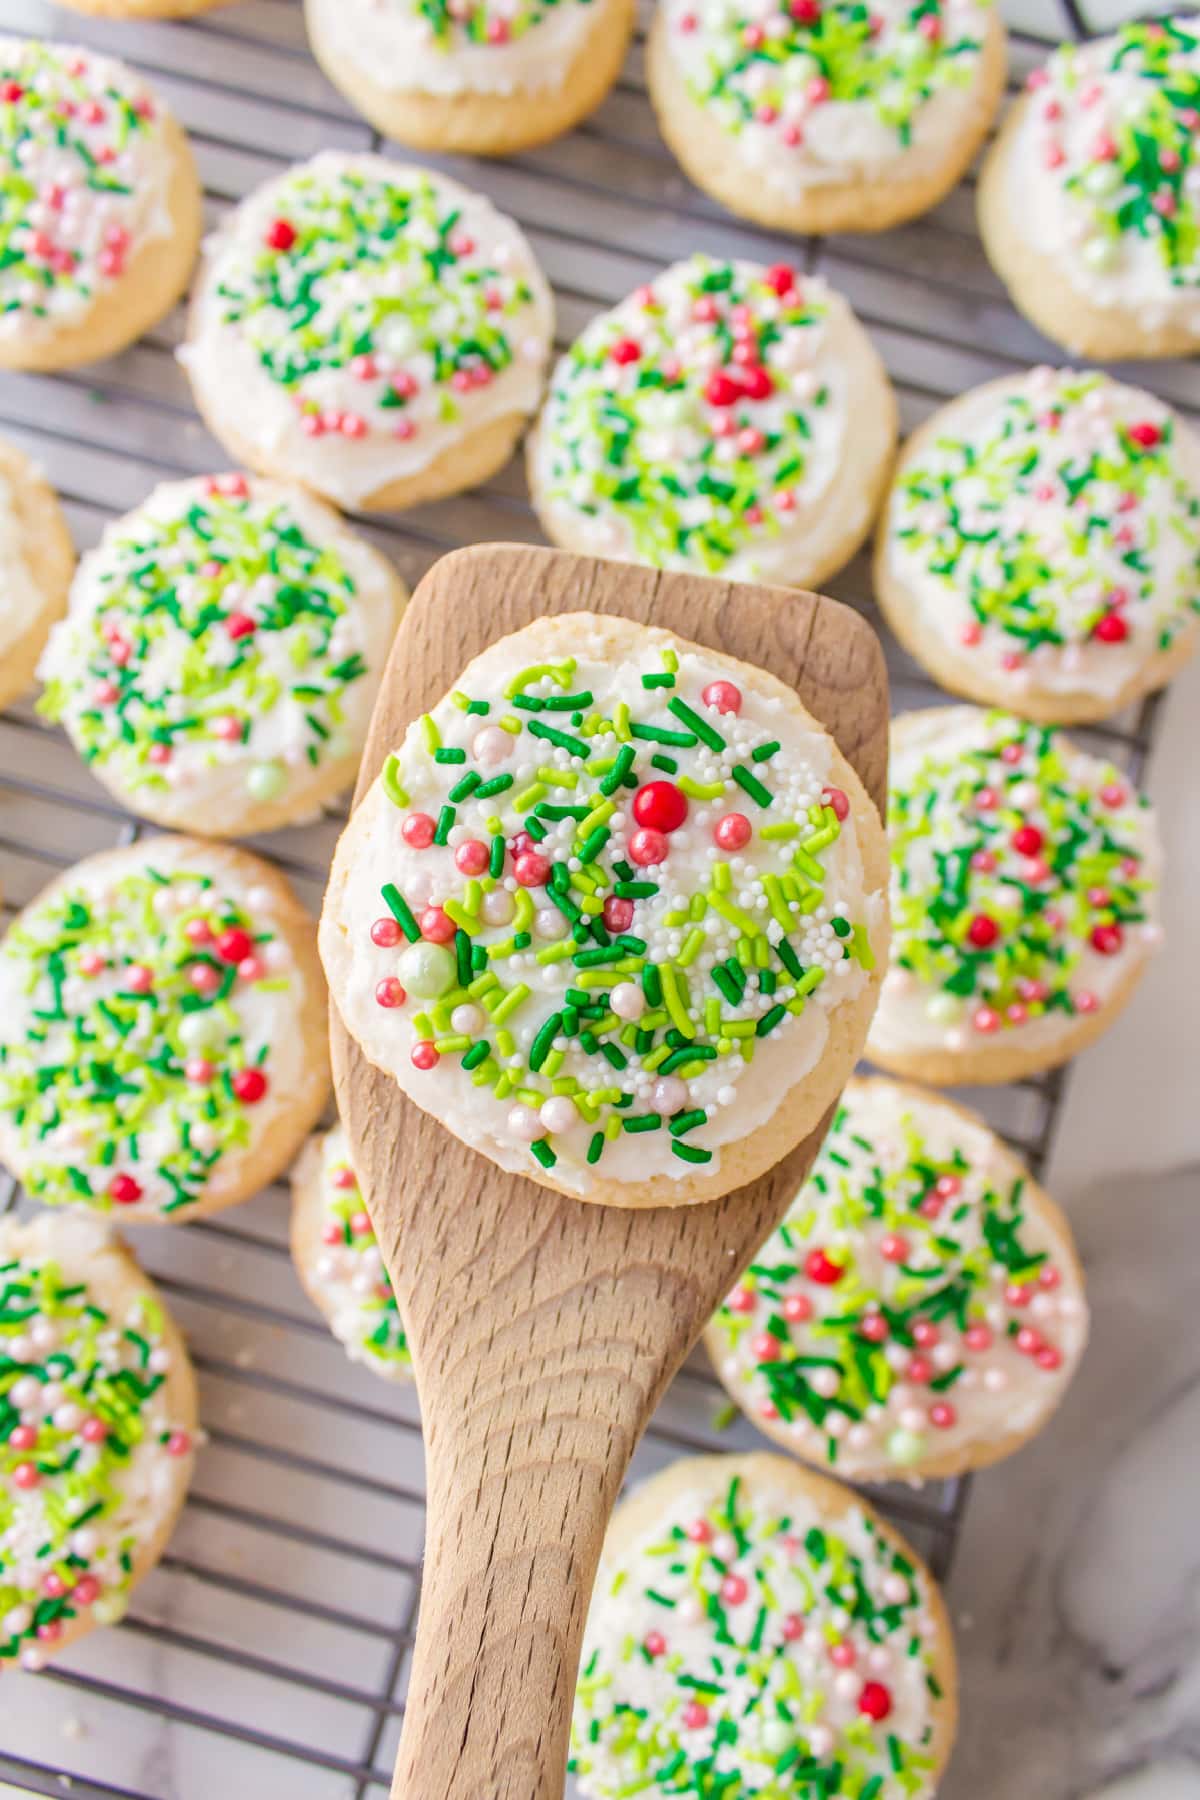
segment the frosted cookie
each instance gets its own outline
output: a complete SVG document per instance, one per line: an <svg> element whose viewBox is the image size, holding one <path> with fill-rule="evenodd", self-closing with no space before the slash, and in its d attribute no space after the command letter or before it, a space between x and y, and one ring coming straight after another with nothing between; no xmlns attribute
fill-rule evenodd
<svg viewBox="0 0 1200 1800"><path fill-rule="evenodd" d="M126 18L135 20L192 17L229 4L231 0L58 0L58 3L74 11L97 17Z"/></svg>
<svg viewBox="0 0 1200 1800"><path fill-rule="evenodd" d="M314 55L330 79L381 133L419 148L480 155L507 155L545 142L571 129L600 103L619 73L635 19L631 0L423 0L306 0L307 30Z"/></svg>
<svg viewBox="0 0 1200 1800"><path fill-rule="evenodd" d="M183 1340L150 1283L130 1253L97 1222L40 1214L27 1223L0 1219L0 1668L13 1661L32 1671L96 1626L114 1623L124 1614L131 1591L161 1556L185 1496L191 1472L196 1425L195 1383Z"/></svg>
<svg viewBox="0 0 1200 1800"><path fill-rule="evenodd" d="M550 538L567 549L676 569L810 587L847 562L870 528L886 482L897 430L896 403L883 366L848 304L820 279L803 277L786 265L764 266L697 256L672 266L589 326L557 365L527 452L532 501Z"/></svg>
<svg viewBox="0 0 1200 1800"><path fill-rule="evenodd" d="M277 871L248 853L184 838L157 838L91 857L52 882L15 920L0 948L0 1157L38 1201L118 1211L133 1222L179 1222L209 1214L248 1197L286 1168L321 1111L329 1086L324 990L310 921Z"/></svg>
<svg viewBox="0 0 1200 1800"><path fill-rule="evenodd" d="M328 152L252 192L206 247L183 359L205 421L235 460L266 474L303 483L343 505L367 509L403 507L477 485L505 463L539 396L552 333L552 300L522 233L485 198L432 171L397 165L382 157Z"/></svg>
<svg viewBox="0 0 1200 1800"><path fill-rule="evenodd" d="M116 355L172 308L187 284L201 232L201 189L189 145L180 127L140 75L115 60L82 48L0 37L0 234L5 248L0 273L0 367L51 371Z"/></svg>
<svg viewBox="0 0 1200 1800"><path fill-rule="evenodd" d="M66 727L84 760L125 806L159 823L217 836L249 835L308 816L353 780L404 594L387 560L349 530L335 513L303 491L233 474L161 485L140 508L108 527L99 547L84 558L72 590L69 615L56 627L38 673L47 684L40 710Z"/></svg>
<svg viewBox="0 0 1200 1800"><path fill-rule="evenodd" d="M615 1800L635 1792L646 1796L723 1795L768 1800L860 1800L903 1794L906 1800L930 1800L951 1749L957 1716L955 1653L944 1604L927 1570L894 1531L857 1495L774 1454L696 1458L679 1461L636 1489L616 1510L607 1535L585 1633L572 1728L569 1768L587 1800Z"/></svg>
<svg viewBox="0 0 1200 1800"><path fill-rule="evenodd" d="M1186 15L1160 23L1129 23L1111 37L1061 47L1029 77L1027 94L1014 106L984 166L979 187L979 223L988 255L1015 303L1042 332L1075 354L1099 360L1190 354L1200 343L1200 19Z"/></svg>
<svg viewBox="0 0 1200 1800"><path fill-rule="evenodd" d="M492 646L467 667L454 691L413 725L354 814L338 848L321 924L321 951L338 1011L369 1059L463 1140L505 1168L590 1200L630 1206L683 1204L715 1198L760 1174L815 1128L851 1070L873 1009L886 942L885 853L879 819L852 768L787 686L758 669L627 620L579 613L542 620Z"/></svg>
<svg viewBox="0 0 1200 1800"><path fill-rule="evenodd" d="M53 623L65 610L75 559L70 532L55 493L37 468L18 450L0 439L0 708L7 706L31 685L39 657Z"/></svg>
<svg viewBox="0 0 1200 1800"><path fill-rule="evenodd" d="M1003 93L1006 65L1004 30L991 0L953 0L937 8L914 7L908 0L885 0L869 9L855 0L798 0L781 9L770 0L662 0L649 38L647 69L650 91L663 135L691 179L731 210L772 228L818 233L878 231L930 209L957 183L985 138Z"/></svg>
<svg viewBox="0 0 1200 1800"><path fill-rule="evenodd" d="M901 641L944 687L1050 724L1100 719L1166 682L1193 653L1200 630L1200 442L1160 400L1104 376L1043 369L976 388L938 411L904 447L881 524L875 562L876 595Z"/></svg>
<svg viewBox="0 0 1200 1800"><path fill-rule="evenodd" d="M1087 1314L1072 1236L1064 1216L984 1121L939 1097L883 1079L852 1080L817 1161L789 1211L711 1322L705 1340L715 1368L734 1399L764 1432L785 1448L854 1481L945 1478L994 1463L1018 1449L1041 1429L1063 1397L1087 1341Z"/></svg>
<svg viewBox="0 0 1200 1800"><path fill-rule="evenodd" d="M292 1173L291 1249L297 1272L308 1294L352 1359L391 1379L407 1379L411 1373L411 1357L399 1311L351 1161L346 1133L340 1125L308 1141Z"/></svg>
<svg viewBox="0 0 1200 1800"><path fill-rule="evenodd" d="M1161 859L1154 813L1115 766L1080 750L1060 734L1010 716L962 706L905 714L893 722L888 819L891 859L892 958L867 1045L868 1056L893 1073L942 1084L1009 1081L1064 1062L1102 1035L1130 996L1161 933L1157 920Z"/></svg>

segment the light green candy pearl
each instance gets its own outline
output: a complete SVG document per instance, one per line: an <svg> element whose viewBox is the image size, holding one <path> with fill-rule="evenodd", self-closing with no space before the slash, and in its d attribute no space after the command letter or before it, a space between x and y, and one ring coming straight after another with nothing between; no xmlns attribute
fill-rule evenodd
<svg viewBox="0 0 1200 1800"><path fill-rule="evenodd" d="M917 1463L924 1454L926 1440L919 1434L899 1427L890 1434L887 1443L888 1454L892 1461L900 1465L911 1465Z"/></svg>
<svg viewBox="0 0 1200 1800"><path fill-rule="evenodd" d="M224 1027L213 1008L186 1013L178 1023L178 1036L181 1043L188 1050L206 1049L218 1043L224 1035Z"/></svg>
<svg viewBox="0 0 1200 1800"><path fill-rule="evenodd" d="M936 1023L949 1023L958 1017L962 1010L961 1002L952 995L941 993L933 995L927 1002L925 1010L928 1017Z"/></svg>
<svg viewBox="0 0 1200 1800"><path fill-rule="evenodd" d="M287 783L287 772L278 762L268 762L255 765L247 772L246 787L251 798L258 802L268 802L278 797L283 791Z"/></svg>
<svg viewBox="0 0 1200 1800"><path fill-rule="evenodd" d="M1082 250L1083 259L1090 268L1101 271L1111 267L1117 259L1118 247L1112 240L1098 236L1087 241Z"/></svg>
<svg viewBox="0 0 1200 1800"><path fill-rule="evenodd" d="M408 993L420 999L436 999L448 991L455 983L457 966L455 957L444 947L433 943L421 942L409 946L399 958L397 972L402 985Z"/></svg>
<svg viewBox="0 0 1200 1800"><path fill-rule="evenodd" d="M1109 160L1097 164L1089 170L1083 179L1084 188L1092 197L1104 197L1114 192L1121 183L1123 178L1117 165Z"/></svg>

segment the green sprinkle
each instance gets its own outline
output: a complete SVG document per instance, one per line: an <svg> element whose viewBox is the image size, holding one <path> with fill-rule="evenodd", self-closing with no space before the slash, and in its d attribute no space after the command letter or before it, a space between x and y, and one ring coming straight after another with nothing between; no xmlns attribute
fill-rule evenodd
<svg viewBox="0 0 1200 1800"><path fill-rule="evenodd" d="M414 915L396 886L388 882L381 890L381 896L391 912L400 925L409 942L419 942L421 933Z"/></svg>

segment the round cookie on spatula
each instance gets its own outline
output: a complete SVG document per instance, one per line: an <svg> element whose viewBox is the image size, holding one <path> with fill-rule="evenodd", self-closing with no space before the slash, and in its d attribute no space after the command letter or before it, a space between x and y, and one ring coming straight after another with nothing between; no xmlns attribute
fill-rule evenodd
<svg viewBox="0 0 1200 1800"><path fill-rule="evenodd" d="M338 849L323 916L320 948L342 1019L371 1062L392 1076L410 1098L502 1167L579 1197L627 1207L710 1200L754 1178L813 1130L848 1075L874 1001L886 935L883 845L878 817L852 768L788 686L757 668L630 620L577 613L537 621L478 655L449 694L412 725L355 813Z"/></svg>

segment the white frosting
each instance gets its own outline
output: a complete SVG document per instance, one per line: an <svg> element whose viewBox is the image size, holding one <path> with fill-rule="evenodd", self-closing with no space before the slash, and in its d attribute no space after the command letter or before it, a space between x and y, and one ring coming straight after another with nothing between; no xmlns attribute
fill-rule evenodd
<svg viewBox="0 0 1200 1800"><path fill-rule="evenodd" d="M17 497L11 477L0 472L0 656L4 655L24 636L43 609L46 602L29 564L26 533L17 505Z"/></svg>
<svg viewBox="0 0 1200 1800"><path fill-rule="evenodd" d="M403 1348L404 1336L390 1282L351 1165L350 1143L340 1123L308 1145L292 1179L307 1190L296 1202L311 1209L321 1248L305 1256L303 1274L306 1288L327 1319L332 1332L352 1359L392 1379L408 1379L412 1361Z"/></svg>
<svg viewBox="0 0 1200 1800"><path fill-rule="evenodd" d="M774 1772L780 1757L842 1770L848 1779L825 1791L845 1795L878 1777L880 1798L891 1790L890 1773L901 1766L909 1800L930 1800L930 1753L942 1709L928 1682L936 1659L943 1677L950 1647L940 1643L928 1574L884 1537L867 1512L852 1500L834 1518L829 1498L822 1507L783 1459L722 1457L696 1464L694 1482L665 1496L656 1518L648 1512L649 1495L634 1494L627 1504L640 1508L641 1529L622 1538L619 1511L601 1561L585 1631L571 1742L571 1772L588 1800L615 1800L634 1791L665 1795L687 1789L653 1777L681 1754L716 1775L736 1775L730 1794L778 1796L790 1790ZM737 1498L731 1520L726 1497L732 1486Z"/></svg>
<svg viewBox="0 0 1200 1800"><path fill-rule="evenodd" d="M537 403L552 332L551 294L521 232L485 198L432 171L407 170L383 157L326 152L251 193L206 245L188 341L180 352L206 417L216 433L346 506L356 506L390 483L415 476L441 456L499 419L531 412ZM262 331L262 341L275 346L291 342L294 329L286 310L269 308L240 323L226 321L221 289L229 282L249 279L272 221L287 211L294 183L305 177L333 194L347 175L394 183L431 182L444 207L459 209L458 229L475 243L469 262L502 270L504 282L525 282L531 298L503 320L515 354L491 382L454 396L454 417L447 416L447 389L433 380L434 357L420 340L427 327L459 335L476 318L472 302L454 298L459 289L433 289L417 276L410 305L394 304L410 284L411 263L381 255L370 271L346 270L319 279L319 308L311 329L326 343L337 339L349 316L379 310L372 339L378 379L364 381L347 361L321 369L303 383L303 396L328 416L360 415L399 369L415 379L418 389L403 411L406 423L417 428L409 438L396 436L397 413L388 414L389 426L353 438L336 429L310 436L300 429L299 391L284 386L265 368L247 331Z"/></svg>
<svg viewBox="0 0 1200 1800"><path fill-rule="evenodd" d="M386 912L380 890L392 882L415 909L460 893L463 884L453 862L456 844L490 838L483 817L530 786L541 763L578 775L583 760L527 737L498 766L516 779L505 799L462 803L447 846L415 850L400 835L404 818L378 780L360 804L339 847L321 926L321 952L342 1019L371 1061L389 1073L413 1100L507 1170L530 1172L530 1133L515 1130L512 1100L496 1101L447 1053L429 1070L412 1067L420 998L392 1008L377 1003L378 983L397 972L404 982L405 948L382 950L371 941L371 924ZM705 1174L719 1169L721 1147L739 1142L770 1120L786 1093L816 1068L827 1045L830 1012L861 992L866 978L858 961L846 959L829 919L861 920L876 946L886 928L884 895L866 892L858 830L853 812L824 852L824 897L792 937L802 967L828 970L803 1007L753 1044L752 1064L735 1047L689 1078L677 1107L704 1108L710 1116L687 1139L714 1156ZM779 698L747 689L740 719L709 713L728 741L722 754L701 750L694 765L701 780L726 779L726 796L712 805L693 800L687 824L671 834L667 861L635 872L661 884L657 896L639 901L631 931L650 945L647 956L663 962L679 954L688 930L664 923L685 897L709 887L714 859L712 829L726 809L758 811L727 777L732 763L749 755L747 745L777 739L783 748L763 769L776 796L771 819L804 816L833 770L832 743ZM602 636L582 614L568 641L575 663L571 686L593 694L589 710L607 719L623 700L637 718L648 712L641 676L661 669L667 634L647 631L640 654L614 666ZM578 976L570 959L538 961L538 954L564 935L551 907L534 922L532 945L500 963L506 984L525 983L534 997L504 1021L515 1039L512 1067L525 1067L536 1032ZM672 1134L665 1129L615 1135L595 1172L607 1183L694 1177L694 1166L672 1153ZM631 1048L622 1072L565 1039L561 1076L579 1078L586 1092L618 1084L635 1094L636 1112L651 1111L658 1077ZM763 842L756 840L733 860L734 895L776 942L783 932L767 912L759 874L790 869L792 844ZM425 754L418 720L398 748L398 775L414 808L436 816L458 765L443 771ZM462 676L458 687L502 715L505 687L526 663L520 633L485 652ZM552 1135L555 1181L585 1195L595 1179L585 1157L595 1127L579 1116ZM706 944L688 970L695 991L710 992L708 970L732 951L740 932L709 911ZM685 648L681 651L677 693L702 710L701 689L726 672ZM445 746L472 746L481 724L445 698L431 712ZM794 994L785 975L776 994L755 993L752 982L730 1018L755 1020ZM619 857L637 827L622 789L605 860ZM550 859L571 857L574 821L552 826L540 849ZM592 738L593 755L612 757L621 746L610 730ZM484 945L510 939L515 928L510 917L477 937ZM495 1044L495 1030L480 1011L477 1032ZM557 691L544 679L526 690L536 696ZM510 859L502 888L517 893Z"/></svg>
<svg viewBox="0 0 1200 1800"><path fill-rule="evenodd" d="M163 135L168 113L139 75L119 61L83 48L0 37L0 80L25 90L15 103L23 136L14 149L6 130L0 161L10 188L3 203L6 248L19 253L0 275L0 337L41 338L80 324L100 298L117 287L131 258L149 242L170 236L174 229L168 198L174 166ZM116 113L119 102L145 111L148 124L127 131ZM17 199L17 182L33 189L28 198ZM94 169L103 170L105 187L89 179ZM55 271L48 283L34 276L45 269ZM43 104L35 113L31 99L35 93Z"/></svg>
<svg viewBox="0 0 1200 1800"><path fill-rule="evenodd" d="M113 1623L123 1615L128 1601L128 1577L121 1558L127 1553L137 1560L177 1506L190 1469L190 1456L169 1454L164 1440L191 1420L181 1420L169 1411L170 1383L164 1380L140 1406L141 1431L112 1481L114 1502L104 1516L82 1527L83 1545L73 1544L70 1525L73 1513L89 1506L95 1494L88 1484L102 1453L98 1447L80 1439L75 1467L76 1493L61 1479L44 1480L30 1490L9 1487L12 1514L0 1535L0 1588L12 1587L22 1594L39 1590L51 1564L38 1552L53 1541L72 1548L101 1589L94 1604L76 1608L81 1617L97 1624ZM111 1374L126 1368L139 1373L139 1359L125 1331L156 1340L161 1306L133 1277L129 1263L106 1228L99 1221L41 1213L30 1221L0 1220L0 1264L16 1260L26 1269L54 1266L65 1285L86 1287L88 1301L110 1314L96 1340L99 1364ZM31 1381L37 1391L22 1408L22 1422L41 1430L55 1411L44 1397L55 1368L44 1361L59 1334L52 1315L42 1314L25 1329L23 1353L32 1366L17 1382ZM28 1640L19 1658L26 1669L39 1670L54 1641L43 1647ZM161 1343L152 1354L155 1373L170 1372L169 1353ZM0 1643L11 1637L7 1617L0 1621ZM41 1332L46 1348L30 1348L30 1337ZM9 1355L13 1339L0 1337L0 1352Z"/></svg>
<svg viewBox="0 0 1200 1800"><path fill-rule="evenodd" d="M509 96L526 93L536 97L560 86L610 9L610 0L555 0L534 23L501 41L478 41L462 23L451 22L444 40L413 0L307 0L313 31L330 53L378 87L394 92L430 94L448 98L464 94ZM525 9L504 0L493 9L499 22ZM465 4L458 9L467 18L473 9Z"/></svg>
<svg viewBox="0 0 1200 1800"><path fill-rule="evenodd" d="M769 527L756 530L714 569L684 547L643 555L628 512L595 499L594 476L605 473L602 448L571 403L583 386L567 353L553 372L545 404L530 439L530 469L537 505L553 536L586 553L747 580L797 584L832 561L845 541L869 528L876 476L891 453L895 433L894 406L878 356L847 302L820 278L804 278L800 286L815 315L808 325L787 329L771 347L766 361L776 385L768 397L731 410L767 440L760 474L763 510L772 514ZM652 281L656 312L649 327L640 289L586 327L578 346L591 356L625 329L636 339L652 331L655 360L669 344L682 366L686 386L676 391L638 393L639 423L628 460L676 469L688 492L678 505L682 518L692 522L714 512L713 502L694 487L699 474L722 475L738 454L738 433L721 439L711 469L706 460L715 410L705 397L705 383L725 363L728 332L695 321L695 283L704 258L670 266ZM769 464L782 460L769 446L792 447L804 457L803 473L787 478L790 511L775 511ZM618 397L628 392L642 364L623 366L609 360L595 374ZM783 303L769 295L755 298L756 313L768 324L783 311ZM750 264L735 263L737 278L744 283L763 273ZM798 411L808 427L802 435L790 421ZM572 472L576 455L586 474L580 480Z"/></svg>
<svg viewBox="0 0 1200 1800"><path fill-rule="evenodd" d="M137 921L111 925L121 879L146 869L212 876L212 888L175 880L159 896L154 907L164 923L209 901L231 898L249 917L249 930L273 934L258 950L264 966L262 980L238 979L222 1007L172 1017L166 1025L158 1009L146 1008L124 1043L128 1051L160 1054L167 1038L198 1057L223 1045L229 1033L242 1039L246 1067L256 1063L263 1052L270 1083L262 1099L241 1109L243 1138L224 1150L197 1199L208 1207L238 1183L238 1168L289 1111L309 1081L310 1053L298 1025L306 997L305 978L281 929L276 887L256 884L220 850L183 838L161 837L147 839L112 863L100 857L82 862L71 871L68 886L88 896L111 935L97 930L96 943L111 955L113 964L90 976L69 966L61 989L67 1021L58 1026L34 1018L47 1005L48 983L30 987L30 958L15 940L18 931L40 936L40 903L36 899L19 918L0 952L0 1041L13 1068L54 1066L77 1055L69 1017L129 988L129 967L141 953L153 966L155 947L137 939ZM19 1170L81 1168L93 1178L93 1194L102 1197L112 1141L107 1109L87 1110L85 1088L82 1107L42 1136L34 1136L35 1120L20 1128L12 1118L0 1117L0 1140L6 1160ZM119 1169L135 1178L142 1191L136 1204L116 1208L125 1218L151 1215L176 1198L174 1187L157 1171L180 1143L179 1106L169 1102L147 1108L137 1122L136 1155L125 1132L120 1137ZM189 1106L193 1145L205 1129L199 1087L196 1106ZM42 1037L27 1053L26 1042L33 1030ZM210 1150L222 1142L214 1130Z"/></svg>
<svg viewBox="0 0 1200 1800"><path fill-rule="evenodd" d="M722 148L754 181L761 181L785 199L797 200L812 188L836 184L923 180L938 173L963 137L973 131L978 104L980 51L968 50L942 61L943 84L914 105L906 96L903 71L925 48L913 28L910 0L881 0L870 9L879 26L873 51L856 53L865 71L876 57L896 59L896 76L876 89L874 98L824 98L810 85L821 80L819 60L794 41L781 65L761 60L730 74L730 91L719 97L706 98L712 80L741 60L740 42L744 29L761 32L767 43L787 37L792 28L777 0L664 0L670 58L697 103L723 132ZM982 43L990 27L992 8L983 0L950 0L938 10L944 40ZM909 141L902 140L894 115L907 116Z"/></svg>
<svg viewBox="0 0 1200 1800"><path fill-rule="evenodd" d="M899 932L893 937L892 956L868 1039L868 1055L908 1054L922 1050L962 1049L966 1043L970 1008L986 995L963 1000L928 986L894 961L903 946ZM1161 942L1158 891L1162 860L1154 812L1130 802L1116 811L1122 839L1135 845L1142 859L1142 872L1151 885L1143 900L1148 922L1128 929L1121 955L1101 955L1082 939L1072 987L1092 993L1101 1010L1128 976L1131 965L1142 962ZM903 730L893 732L890 771L891 790L902 791L929 758L940 767L951 767L956 755L991 742L989 715L969 705L903 716ZM1048 1010L1005 1028L1003 1043L1022 1053L1041 1054L1061 1040L1077 1023L1069 1014ZM1110 766L1059 736L1058 749L1074 782L1094 793L1113 777ZM934 885L934 852L944 846L939 833L931 832L907 866L907 874L918 892ZM898 895L898 872L893 868L893 895ZM1126 781L1120 781L1133 803L1136 797ZM1031 816L1040 821L1041 811L1035 800ZM949 842L958 835L951 827Z"/></svg>
<svg viewBox="0 0 1200 1800"><path fill-rule="evenodd" d="M784 1221L753 1261L765 1271L794 1270L787 1282L770 1280L812 1310L803 1320L789 1321L777 1302L751 1283L736 1291L714 1322L711 1345L727 1383L751 1416L762 1414L795 1451L849 1479L906 1475L908 1463L919 1481L922 1460L967 1458L1011 1437L1032 1433L1060 1401L1087 1341L1087 1316L1065 1227L1052 1222L1027 1184L1018 1205L1010 1197L1024 1170L987 1126L934 1097L878 1079L849 1083L837 1123ZM962 1283L964 1267L974 1271L965 1321L986 1328L990 1342L965 1343L953 1311L931 1305L932 1340L905 1345L883 1331L892 1383L884 1399L872 1401L855 1384L833 1389L834 1407L817 1425L798 1404L785 1423L776 1406L755 1340L783 1318L782 1358L839 1356L842 1337L824 1322L854 1313L879 1314L879 1305L906 1313ZM1026 1256L1047 1259L1024 1287L993 1255L983 1230L988 1190L998 1198L997 1224L1023 1212L1017 1240ZM805 1279L805 1259L818 1248L845 1272L833 1285ZM932 1191L922 1207L925 1182L915 1171L933 1164L958 1184L946 1198ZM1034 1330L1051 1362L1017 1346L1016 1330ZM857 1418L837 1407L836 1397L853 1392ZM915 1383L908 1374L915 1360L929 1368ZM961 1371L950 1385L929 1386L958 1367ZM880 1192L887 1197L882 1213L871 1208Z"/></svg>
<svg viewBox="0 0 1200 1800"><path fill-rule="evenodd" d="M306 643L316 650L317 631L304 616L293 626L254 632L254 680L231 674L225 694L213 686L215 671L238 663L243 646L219 624L204 635L204 671L197 669L197 638L160 608L152 615L157 634L134 668L139 693L169 721L195 717L199 694L205 715L248 719L245 735L232 740L210 734L175 734L168 764L146 767L146 737L129 744L114 729L100 740L99 768L136 793L142 782L167 789L195 815L222 821L252 805L253 771L278 769L294 791L322 777L328 760L347 756L363 744L396 623L394 582L385 559L304 490L256 480L250 485L250 509L224 541L218 532L213 553L238 547L244 520L262 522L259 555L268 554L267 523L281 514L285 530L301 530L310 545L335 559L353 586L348 594L340 576L323 572L343 610L321 660L304 656ZM45 683L62 683L62 704L55 712L78 743L88 746L87 716L96 712L96 675L104 657L101 623L138 641L144 625L143 596L127 575L138 561L126 547L183 521L208 490L208 478L160 485L137 511L109 524L98 547L82 560L72 587L68 616L54 628L37 672ZM250 586L223 586L217 608L225 615L241 610L253 619L276 613L279 582L266 568ZM182 567L203 547L185 528L180 549L164 551L159 567L168 575L179 567L178 601L196 617L206 584ZM313 696L296 690L306 682L336 693L339 723L319 744L308 722ZM366 664L366 674L346 685L329 680L328 669L356 655Z"/></svg>
<svg viewBox="0 0 1200 1800"><path fill-rule="evenodd" d="M936 416L937 429L906 457L889 502L885 525L888 572L901 585L914 628L960 660L965 674L980 672L1002 680L1014 697L1035 692L1095 694L1111 700L1160 652L1162 634L1195 629L1191 608L1197 597L1197 524L1185 509L1200 502L1200 440L1154 396L1105 379L1040 368L1000 384L989 384L958 398ZM971 601L974 589L987 598L1006 587L1017 550L1025 569L1042 565L1054 572L1031 595L1064 641L1031 648L995 623L980 628ZM1128 488L1130 458L1120 433L1140 421L1162 428L1169 420L1174 435L1164 474L1151 473L1139 493ZM1092 623L1114 592L1132 596L1120 614L1129 634L1117 643L1095 637ZM908 501L901 491L917 470L955 479L946 497ZM1027 430L1008 404L1016 397L1057 422ZM948 572L940 567L941 534L970 538ZM1081 399L1063 396L1091 379L1097 384ZM974 470L963 468L964 448L973 454ZM915 529L922 537L914 542L899 534ZM947 520L951 500L958 524Z"/></svg>
<svg viewBox="0 0 1200 1800"><path fill-rule="evenodd" d="M1113 162L1097 164L1093 148L1101 135L1136 125L1159 87L1142 76L1136 55L1126 57L1118 68L1109 67L1116 38L1063 47L1046 63L1042 82L1030 96L1008 150L1004 171L1009 228L1055 268L1070 289L1093 307L1131 313L1147 332L1170 326L1200 333L1200 264L1194 256L1176 285L1162 258L1159 238L1128 227L1112 238L1098 228L1098 205L1116 204L1127 197ZM1173 53L1177 68L1200 72L1200 38L1193 30L1194 48ZM1195 212L1200 190L1200 168L1193 163L1184 179L1188 206Z"/></svg>

